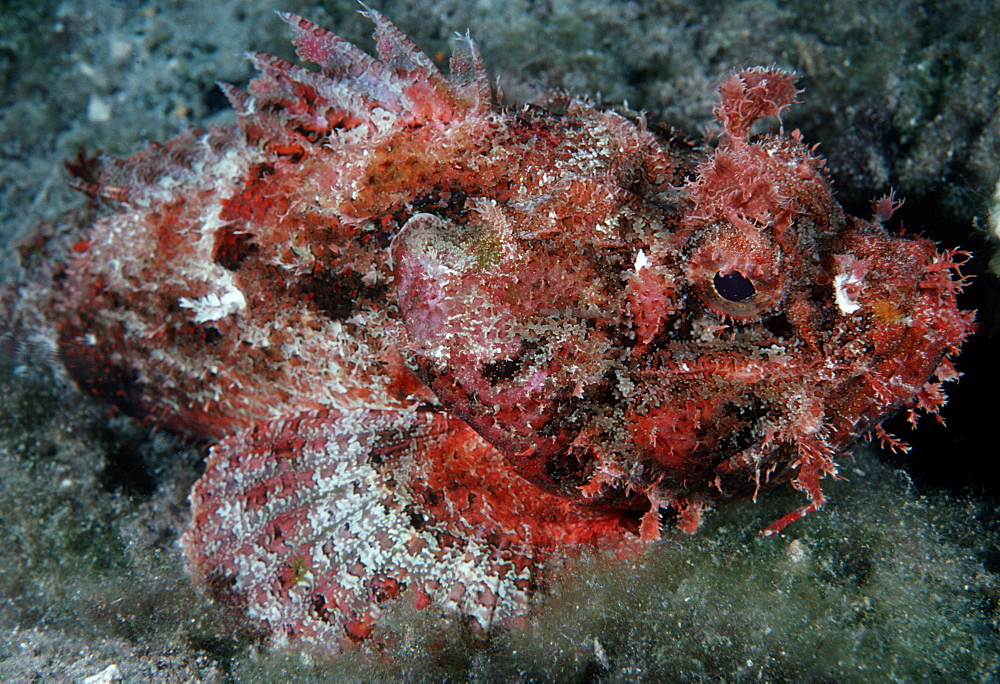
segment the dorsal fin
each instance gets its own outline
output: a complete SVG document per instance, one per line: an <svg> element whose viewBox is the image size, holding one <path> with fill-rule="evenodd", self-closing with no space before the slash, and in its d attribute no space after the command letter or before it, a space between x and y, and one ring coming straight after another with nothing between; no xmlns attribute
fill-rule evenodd
<svg viewBox="0 0 1000 684"><path fill-rule="evenodd" d="M366 73L378 73L384 71L384 65L354 45L304 18L292 13L278 11L278 16L289 24L293 43L296 47L296 53L301 59L319 65L324 74L333 78L354 78Z"/></svg>
<svg viewBox="0 0 1000 684"><path fill-rule="evenodd" d="M365 10L359 12L375 23L374 37L378 54L382 61L391 68L408 73L419 73L436 86L445 84L446 80L434 63L397 27L377 11L366 6Z"/></svg>
<svg viewBox="0 0 1000 684"><path fill-rule="evenodd" d="M486 109L491 105L492 95L488 75L480 53L476 44L467 31L464 36L460 34L456 36L458 41L449 63L450 71L450 80L454 90L462 95L465 100L472 100L469 104L481 109Z"/></svg>
<svg viewBox="0 0 1000 684"><path fill-rule="evenodd" d="M277 15L289 25L298 57L321 67L315 72L274 56L248 51L247 58L261 73L248 85L249 97L230 87L223 88L240 117L243 130L252 140L278 142L283 149L300 149L327 139L338 130L351 130L366 124L371 134L389 131L392 127L421 125L429 121L449 121L470 112L486 112L492 104L489 81L478 50L469 36L462 37L451 61L452 78L446 78L432 60L382 14L365 6L361 13L373 21L378 58L372 57L347 41L297 15L279 11Z"/></svg>

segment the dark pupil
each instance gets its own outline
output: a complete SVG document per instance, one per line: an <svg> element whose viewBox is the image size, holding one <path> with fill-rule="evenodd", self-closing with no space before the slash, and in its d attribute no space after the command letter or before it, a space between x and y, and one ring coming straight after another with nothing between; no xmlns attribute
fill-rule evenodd
<svg viewBox="0 0 1000 684"><path fill-rule="evenodd" d="M745 300L751 297L755 294L755 289L753 283L739 272L734 270L726 274L719 272L715 275L713 283L718 294L723 298L729 301L738 302Z"/></svg>

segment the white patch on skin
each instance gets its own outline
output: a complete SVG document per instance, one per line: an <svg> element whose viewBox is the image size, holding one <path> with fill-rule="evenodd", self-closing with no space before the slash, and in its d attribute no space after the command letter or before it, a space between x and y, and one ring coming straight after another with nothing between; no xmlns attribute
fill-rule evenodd
<svg viewBox="0 0 1000 684"><path fill-rule="evenodd" d="M643 268L647 268L649 266L650 262L645 254L643 250L639 250L636 256L634 264L634 269L636 273L640 272Z"/></svg>
<svg viewBox="0 0 1000 684"><path fill-rule="evenodd" d="M850 315L858 311L862 307L858 300L864 288L865 277L871 267L869 262L865 260L860 260L851 255L835 255L837 271L833 282L835 302L843 315Z"/></svg>
<svg viewBox="0 0 1000 684"><path fill-rule="evenodd" d="M229 315L237 313L246 308L247 304L245 297L239 289L233 287L220 293L210 293L204 296L193 300L182 296L179 301L180 306L194 311L194 322L201 323L219 320Z"/></svg>
<svg viewBox="0 0 1000 684"><path fill-rule="evenodd" d="M862 307L856 300L863 283L863 278L859 278L851 274L837 274L834 279L834 285L835 301L842 314L847 315L853 314Z"/></svg>

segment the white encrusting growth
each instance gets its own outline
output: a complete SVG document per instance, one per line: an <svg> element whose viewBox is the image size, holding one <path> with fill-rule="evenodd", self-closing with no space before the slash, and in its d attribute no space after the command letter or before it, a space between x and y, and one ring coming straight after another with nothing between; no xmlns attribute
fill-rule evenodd
<svg viewBox="0 0 1000 684"><path fill-rule="evenodd" d="M184 297L180 298L179 305L183 308L193 310L195 323L202 323L220 320L227 316L239 313L246 308L247 302L242 292L234 286L224 289L219 293L214 292L195 299L191 299Z"/></svg>

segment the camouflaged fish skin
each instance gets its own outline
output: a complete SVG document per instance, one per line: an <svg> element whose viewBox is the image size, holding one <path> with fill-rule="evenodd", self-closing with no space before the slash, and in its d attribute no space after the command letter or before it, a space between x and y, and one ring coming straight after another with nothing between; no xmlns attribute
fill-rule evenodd
<svg viewBox="0 0 1000 684"><path fill-rule="evenodd" d="M25 284L4 299L41 312L69 373L82 388L151 423L217 441L192 495L192 524L183 541L191 573L215 598L237 608L280 643L317 643L332 651L372 635L385 608L398 602L465 616L476 630L525 615L535 592L582 546L632 553L659 534L662 513L674 509L679 527L694 532L704 509L790 480L808 502L765 530L769 535L823 504L820 479L836 472L835 456L871 432L900 447L879 425L898 410L936 412L945 401L940 384L958 377L951 362L974 323L956 304L962 252L940 252L928 240L891 234L882 226L897 205L888 198L870 221L845 215L836 202L821 160L796 132L756 135L752 124L795 103L794 77L770 68L732 73L721 83L717 145L693 146L624 117L568 97L516 110L497 105L473 40L460 38L447 77L381 14L365 11L375 26L376 58L299 17L284 13L300 58L319 67L313 71L261 53L248 55L259 73L246 91L224 87L240 121L236 127L193 131L119 161L105 156L70 163L78 187L106 206L44 283Z"/></svg>

